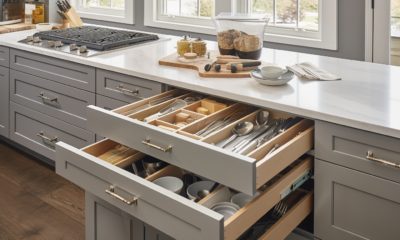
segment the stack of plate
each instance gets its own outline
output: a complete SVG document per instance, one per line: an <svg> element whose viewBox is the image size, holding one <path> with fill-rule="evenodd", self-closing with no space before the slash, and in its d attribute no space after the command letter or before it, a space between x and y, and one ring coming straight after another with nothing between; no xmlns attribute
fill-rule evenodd
<svg viewBox="0 0 400 240"><path fill-rule="evenodd" d="M261 74L261 70L259 69L251 72L251 77L261 84L270 86L274 86L283 85L287 83L294 78L294 74L291 70L290 72L289 70L284 73L278 78L274 79L264 78Z"/></svg>

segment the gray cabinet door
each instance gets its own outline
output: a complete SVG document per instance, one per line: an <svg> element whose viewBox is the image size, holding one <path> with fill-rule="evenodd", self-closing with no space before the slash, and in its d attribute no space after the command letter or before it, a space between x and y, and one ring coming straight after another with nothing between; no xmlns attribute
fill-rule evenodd
<svg viewBox="0 0 400 240"><path fill-rule="evenodd" d="M78 148L82 148L95 142L95 134L87 131L54 118L33 110L12 102L10 102L10 139L50 159L55 160L55 146L58 141L66 142ZM48 139L53 139L56 138L56 140L51 141ZM42 131L43 135L40 135Z"/></svg>
<svg viewBox="0 0 400 240"><path fill-rule="evenodd" d="M82 90L37 77L13 70L10 70L10 100L17 103L38 111L77 126L86 129L86 109L88 105L95 105L95 94Z"/></svg>
<svg viewBox="0 0 400 240"><path fill-rule="evenodd" d="M315 215L315 222L314 233L317 238L324 240L360 240L371 239L394 240L400 239L400 232L399 228L400 218L400 184L333 164L320 160L315 160L315 207L314 211Z"/></svg>
<svg viewBox="0 0 400 240"><path fill-rule="evenodd" d="M128 103L117 100L110 98L102 96L103 95L96 94L96 106L103 108L107 110L112 110L127 105ZM104 139L104 137L100 135L96 134L96 142L97 142Z"/></svg>
<svg viewBox="0 0 400 240"><path fill-rule="evenodd" d="M98 94L120 100L121 101L132 103L140 100L143 98L147 98L159 94L163 92L163 84L156 82L136 77L125 75L118 73L100 69L97 69L96 74L97 83L96 88ZM124 89L129 91L138 90L138 95L142 98L140 98L135 94L128 94L122 90L116 89L121 86Z"/></svg>
<svg viewBox="0 0 400 240"><path fill-rule="evenodd" d="M95 76L96 72L94 67L86 66L81 64L63 60L29 52L13 49L10 50L10 68L33 75L64 84L85 90L92 92L95 92Z"/></svg>
<svg viewBox="0 0 400 240"><path fill-rule="evenodd" d="M4 67L0 67L0 135L2 135L8 138L9 136L9 83L9 69Z"/></svg>
<svg viewBox="0 0 400 240"><path fill-rule="evenodd" d="M9 49L8 47L0 46L0 66L9 67Z"/></svg>

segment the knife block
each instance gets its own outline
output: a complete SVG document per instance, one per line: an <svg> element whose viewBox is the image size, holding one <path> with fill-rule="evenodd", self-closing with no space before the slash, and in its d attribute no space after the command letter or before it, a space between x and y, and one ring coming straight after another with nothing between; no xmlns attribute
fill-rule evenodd
<svg viewBox="0 0 400 240"><path fill-rule="evenodd" d="M69 22L69 26L72 27L78 27L83 26L83 22L79 16L74 8L75 7L72 7L64 13L65 16Z"/></svg>

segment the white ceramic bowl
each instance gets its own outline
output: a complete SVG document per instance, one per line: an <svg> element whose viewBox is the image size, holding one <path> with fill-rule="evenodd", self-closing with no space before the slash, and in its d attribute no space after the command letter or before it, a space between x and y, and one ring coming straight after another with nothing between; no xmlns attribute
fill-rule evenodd
<svg viewBox="0 0 400 240"><path fill-rule="evenodd" d="M255 195L251 196L243 193L239 193L235 195L231 198L231 203L238 205L241 209L242 208L250 202L260 194L258 191Z"/></svg>
<svg viewBox="0 0 400 240"><path fill-rule="evenodd" d="M36 29L39 31L48 31L52 30L53 26L53 24L47 23L38 23L40 24L36 24Z"/></svg>
<svg viewBox="0 0 400 240"><path fill-rule="evenodd" d="M214 211L224 216L224 221L225 221L231 217L237 212L241 209L240 208L238 205L232 203L226 202L222 202L215 204L210 208Z"/></svg>
<svg viewBox="0 0 400 240"><path fill-rule="evenodd" d="M283 69L279 67L273 66L263 66L265 67L261 67L261 74L264 78L273 79L274 79L278 78L288 70L284 69Z"/></svg>
<svg viewBox="0 0 400 240"><path fill-rule="evenodd" d="M169 176L165 177L162 177L153 181L153 183L162 187L178 194L181 192L183 185L183 183L181 179L175 177Z"/></svg>
<svg viewBox="0 0 400 240"><path fill-rule="evenodd" d="M209 190L211 189L215 182L211 181L201 181L194 183L187 188L187 194L189 198L189 199L193 200L197 198L197 193L201 190Z"/></svg>

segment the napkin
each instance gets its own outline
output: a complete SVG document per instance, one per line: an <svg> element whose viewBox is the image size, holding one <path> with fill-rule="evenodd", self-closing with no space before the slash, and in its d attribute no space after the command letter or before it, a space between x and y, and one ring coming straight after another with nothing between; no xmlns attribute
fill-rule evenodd
<svg viewBox="0 0 400 240"><path fill-rule="evenodd" d="M310 80L323 80L328 81L337 80L341 80L341 78L321 69L309 62L304 62L291 66L287 66L287 69L293 72L299 77L304 78Z"/></svg>

